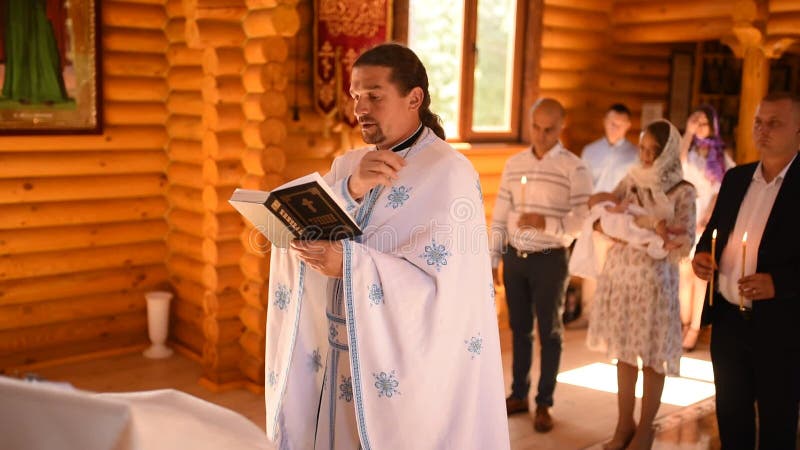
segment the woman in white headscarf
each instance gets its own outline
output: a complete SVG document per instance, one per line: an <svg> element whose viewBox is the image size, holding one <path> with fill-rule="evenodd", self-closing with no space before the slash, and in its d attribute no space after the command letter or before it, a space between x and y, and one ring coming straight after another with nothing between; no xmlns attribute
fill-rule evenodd
<svg viewBox="0 0 800 450"><path fill-rule="evenodd" d="M669 230L671 239L680 245L670 246L667 258L654 259L640 246L630 245L623 239L615 238L598 280L598 286L586 341L591 349L605 351L610 358L617 360L618 388L618 420L613 439L603 447L607 449L649 449L653 439L652 424L660 405L665 375L678 375L682 340L679 304L679 260L689 254L694 241L695 217L695 188L684 180L679 156L680 132L666 120L659 120L648 125L642 133L640 141L640 163L633 167L612 193L616 200L638 205L648 212L647 219L636 224L652 229ZM640 359L644 376L641 414L638 426L633 416L635 398L634 393ZM599 221L594 225L599 231L603 231ZM595 202L608 197L599 194Z"/></svg>

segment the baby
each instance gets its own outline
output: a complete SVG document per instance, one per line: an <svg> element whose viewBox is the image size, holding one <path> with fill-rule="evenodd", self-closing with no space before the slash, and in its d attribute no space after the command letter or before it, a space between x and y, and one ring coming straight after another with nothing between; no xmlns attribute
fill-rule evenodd
<svg viewBox="0 0 800 450"><path fill-rule="evenodd" d="M629 244L644 248L649 256L655 259L662 259L667 256L668 252L682 245L682 231L667 226L667 219L650 212L642 206L627 199L620 202L614 195L607 193L598 193L593 196L591 201L593 214L599 217L600 225L604 233L613 238L623 240Z"/></svg>

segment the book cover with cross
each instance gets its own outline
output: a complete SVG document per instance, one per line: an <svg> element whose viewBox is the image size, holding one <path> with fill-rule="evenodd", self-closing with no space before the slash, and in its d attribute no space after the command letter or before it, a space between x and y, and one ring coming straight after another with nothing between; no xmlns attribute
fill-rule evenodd
<svg viewBox="0 0 800 450"><path fill-rule="evenodd" d="M345 209L342 202L318 173L313 173L291 181L269 192L256 190L236 189L229 200L230 204L249 221L253 224L254 228L263 234L276 246L286 248L292 239L311 240L336 240L353 238L362 234L361 230Z"/></svg>

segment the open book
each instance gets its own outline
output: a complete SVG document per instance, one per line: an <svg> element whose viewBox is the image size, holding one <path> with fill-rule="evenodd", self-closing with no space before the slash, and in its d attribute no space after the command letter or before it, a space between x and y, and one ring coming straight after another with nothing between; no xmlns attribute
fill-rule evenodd
<svg viewBox="0 0 800 450"><path fill-rule="evenodd" d="M249 221L276 246L286 249L292 239L313 240L336 240L356 237L362 234L361 230L346 211L342 201L331 189L318 173L314 172L278 187L270 192L254 190L236 189L229 200L230 204Z"/></svg>

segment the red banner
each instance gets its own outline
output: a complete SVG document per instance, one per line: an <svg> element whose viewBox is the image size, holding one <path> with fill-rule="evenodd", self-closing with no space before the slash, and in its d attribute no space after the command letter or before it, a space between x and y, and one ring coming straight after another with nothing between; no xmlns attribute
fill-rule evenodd
<svg viewBox="0 0 800 450"><path fill-rule="evenodd" d="M391 38L392 0L315 0L314 51L314 99L317 110L353 127L357 124L353 112L353 103L349 93L351 68L354 62L362 52Z"/></svg>

